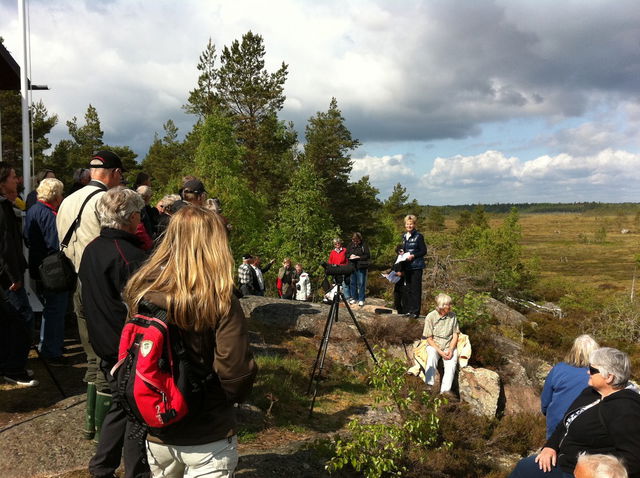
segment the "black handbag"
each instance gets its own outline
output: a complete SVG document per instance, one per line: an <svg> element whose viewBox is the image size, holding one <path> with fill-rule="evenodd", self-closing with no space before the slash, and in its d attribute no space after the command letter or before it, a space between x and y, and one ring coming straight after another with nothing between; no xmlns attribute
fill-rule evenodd
<svg viewBox="0 0 640 478"><path fill-rule="evenodd" d="M52 253L44 258L39 268L40 277L44 288L49 291L56 292L73 291L75 288L77 277L74 266L71 260L66 256L64 252L60 250Z"/></svg>
<svg viewBox="0 0 640 478"><path fill-rule="evenodd" d="M60 246L60 250L54 252L46 256L39 267L40 278L45 289L52 292L57 292L74 291L77 283L77 274L74 266L72 262L63 251L67 246L74 232L80 224L81 216L85 206L91 197L104 190L98 189L90 194L84 201L76 218L68 230Z"/></svg>

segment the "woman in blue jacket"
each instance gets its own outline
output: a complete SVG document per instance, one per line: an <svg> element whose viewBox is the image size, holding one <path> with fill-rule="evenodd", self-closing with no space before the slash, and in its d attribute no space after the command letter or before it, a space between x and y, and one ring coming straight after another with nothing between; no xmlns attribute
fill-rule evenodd
<svg viewBox="0 0 640 478"><path fill-rule="evenodd" d="M578 396L587 385L589 380L588 370L590 353L600 347L590 335L582 335L576 338L571 349L567 354L563 361L554 366L546 378L541 397L541 409L546 418L546 438L549 439L570 405Z"/></svg>
<svg viewBox="0 0 640 478"><path fill-rule="evenodd" d="M403 249L405 254L407 254L405 275L404 279L405 283L404 292L405 296L404 305L405 315L416 319L420 314L421 309L422 281L423 270L425 266L425 262L424 258L427 252L426 244L423 235L417 231L416 226L417 218L413 215L407 215L405 218L405 232L402 237Z"/></svg>
<svg viewBox="0 0 640 478"><path fill-rule="evenodd" d="M58 250L59 244L56 222L57 209L62 201L63 183L56 178L46 178L41 181L36 190L37 200L33 206L27 211L24 227L24 237L29 249L29 271L32 278L36 280L38 294L43 301L44 306L41 325L39 351L44 358L55 364L62 364L66 361L63 356L64 328L64 318L66 314L69 292L54 292L43 289L40 280L39 267L46 256Z"/></svg>

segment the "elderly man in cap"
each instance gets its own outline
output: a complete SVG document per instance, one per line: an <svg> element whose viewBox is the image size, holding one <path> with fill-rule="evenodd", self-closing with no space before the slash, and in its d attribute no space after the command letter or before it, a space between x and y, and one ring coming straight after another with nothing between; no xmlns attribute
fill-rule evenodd
<svg viewBox="0 0 640 478"><path fill-rule="evenodd" d="M120 157L111 151L103 150L94 154L88 166L91 180L87 185L65 198L59 208L56 220L58 235L61 245L67 233L71 232L71 237L64 252L73 263L77 272L79 268L84 250L89 243L99 236L101 228L97 208L98 201L106 191L120 185L125 171ZM81 283L78 281L74 297L74 308L77 318L80 337L87 359L88 365L84 380L87 384L86 415L84 433L85 438L90 439L94 437L96 424L95 420L96 410L102 418L111 405L111 397L108 385L98 366L98 359L89 342L85 314L82 302Z"/></svg>

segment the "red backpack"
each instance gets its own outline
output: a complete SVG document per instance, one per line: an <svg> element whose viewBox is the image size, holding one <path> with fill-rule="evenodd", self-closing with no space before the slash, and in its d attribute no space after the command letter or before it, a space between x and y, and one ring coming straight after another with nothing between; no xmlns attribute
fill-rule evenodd
<svg viewBox="0 0 640 478"><path fill-rule="evenodd" d="M167 312L143 300L139 313L126 323L122 331L119 349L118 361L111 371L112 376L117 380L120 401L128 414L153 434L160 434L169 427L184 418L189 412L188 399L199 387L188 378L189 366L184 347L179 333L167 324ZM149 314L141 313L148 310Z"/></svg>

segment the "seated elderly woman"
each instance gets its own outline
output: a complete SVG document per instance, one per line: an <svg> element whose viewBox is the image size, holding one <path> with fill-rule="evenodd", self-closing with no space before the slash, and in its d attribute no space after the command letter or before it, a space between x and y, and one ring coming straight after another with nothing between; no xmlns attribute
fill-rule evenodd
<svg viewBox="0 0 640 478"><path fill-rule="evenodd" d="M582 335L576 338L571 349L565 357L563 362L556 364L546 377L541 397L541 409L546 418L547 430L546 439L550 437L569 406L578 396L588 384L589 377L587 373L590 355L599 346L590 335Z"/></svg>
<svg viewBox="0 0 640 478"><path fill-rule="evenodd" d="M570 406L550 438L537 456L531 456L519 461L509 478L549 477L568 478L572 477L580 453L610 454L622 459L631 478L640 478L640 395L628 386L631 371L629 357L625 353L613 348L600 348L591 353L590 360L588 386Z"/></svg>
<svg viewBox="0 0 640 478"><path fill-rule="evenodd" d="M578 459L574 474L575 478L628 478L628 474L621 460L614 456L601 454L596 454L592 455L586 454L581 454Z"/></svg>
<svg viewBox="0 0 640 478"><path fill-rule="evenodd" d="M425 384L434 386L436 370L439 360L443 359L444 369L444 374L441 381L440 394L450 392L452 385L458 359L457 344L460 331L455 313L451 311L451 297L442 293L436 297L436 309L426 315L422 338L427 340L427 365L425 373Z"/></svg>

